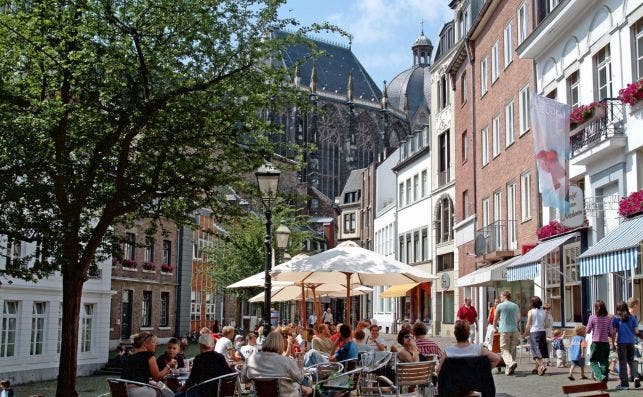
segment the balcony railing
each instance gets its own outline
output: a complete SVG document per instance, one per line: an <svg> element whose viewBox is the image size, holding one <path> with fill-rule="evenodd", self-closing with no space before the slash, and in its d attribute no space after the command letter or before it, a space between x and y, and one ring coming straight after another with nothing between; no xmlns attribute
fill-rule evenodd
<svg viewBox="0 0 643 397"><path fill-rule="evenodd" d="M623 198L618 194L613 194L605 196L585 197L584 201L586 214L589 216L601 216L606 211L618 211L619 205L619 201Z"/></svg>
<svg viewBox="0 0 643 397"><path fill-rule="evenodd" d="M607 98L599 101L605 105L604 113L597 117L593 118L571 131L570 142L570 158L573 158L593 147L610 138L616 136L622 136L624 132L624 126L623 122L624 114L624 105L619 99Z"/></svg>
<svg viewBox="0 0 643 397"><path fill-rule="evenodd" d="M504 251L510 251L516 248L516 220L503 220L501 221L497 221L485 227L478 229L476 233L475 244L476 256L483 256ZM502 259L500 256L498 259Z"/></svg>

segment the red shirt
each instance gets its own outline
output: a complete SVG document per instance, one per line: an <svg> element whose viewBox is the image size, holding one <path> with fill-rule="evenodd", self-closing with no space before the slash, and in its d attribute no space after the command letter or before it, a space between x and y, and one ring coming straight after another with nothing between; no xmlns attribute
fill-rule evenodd
<svg viewBox="0 0 643 397"><path fill-rule="evenodd" d="M458 319L465 320L469 322L471 324L475 323L475 321L477 317L477 313L474 307L472 306L471 305L468 309L465 304L458 310L457 315Z"/></svg>

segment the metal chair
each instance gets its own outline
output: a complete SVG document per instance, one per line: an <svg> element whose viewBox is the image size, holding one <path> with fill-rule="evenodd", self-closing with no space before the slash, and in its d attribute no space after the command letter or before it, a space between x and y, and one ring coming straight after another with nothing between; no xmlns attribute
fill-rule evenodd
<svg viewBox="0 0 643 397"><path fill-rule="evenodd" d="M334 362L327 362L313 365L305 368L305 373L311 376L313 383L316 383L322 380L324 380L338 373L342 372L344 368L342 363Z"/></svg>
<svg viewBox="0 0 643 397"><path fill-rule="evenodd" d="M284 377L259 377L251 379L252 389L255 397L273 397L281 395L280 391L281 387L280 381L293 383L297 383L293 379Z"/></svg>
<svg viewBox="0 0 643 397"><path fill-rule="evenodd" d="M214 392L216 389L216 395L220 397L233 397L236 395L238 372L233 372L228 374L227 374L207 380L192 386L185 391L185 397L201 397L215 394Z"/></svg>
<svg viewBox="0 0 643 397"><path fill-rule="evenodd" d="M148 388L156 393L157 396L161 396L161 389L155 385L133 381L124 379L116 378L108 378L107 382L109 386L112 397L128 397L128 388L131 386L136 386Z"/></svg>
<svg viewBox="0 0 643 397"><path fill-rule="evenodd" d="M362 371L362 367L357 367L352 370L338 374L320 382L315 385L314 391L314 395L319 391L323 392L322 395L331 395L334 397L345 397L350 396L352 392L359 389L360 378Z"/></svg>
<svg viewBox="0 0 643 397"><path fill-rule="evenodd" d="M359 390L361 396L378 396L381 390L377 379L378 376L386 376L388 365L395 353L387 352L374 352L368 352L360 357L360 363L362 367L362 375L360 378Z"/></svg>
<svg viewBox="0 0 643 397"><path fill-rule="evenodd" d="M432 377L435 372L436 362L432 361L423 361L425 362L407 363L398 363L396 366L396 384L383 375L377 378L393 389L394 393L390 394L386 394L384 390L380 387L380 395L385 396L417 396L417 392L408 393L408 388L413 387L423 391L423 395L434 395L434 386L432 382ZM401 392L405 388L407 389L406 393Z"/></svg>

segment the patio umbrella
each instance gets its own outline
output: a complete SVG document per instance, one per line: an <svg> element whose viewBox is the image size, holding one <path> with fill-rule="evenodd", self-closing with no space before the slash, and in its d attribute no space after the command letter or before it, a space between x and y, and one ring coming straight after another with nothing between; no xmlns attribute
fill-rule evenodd
<svg viewBox="0 0 643 397"><path fill-rule="evenodd" d="M345 297L345 286L340 284L327 284L316 287L314 295L311 288L307 288L307 299L313 297ZM299 300L303 298L300 286L296 286L295 285L277 288L272 291L271 301L276 302L281 302L293 300ZM351 296L361 295L372 292L372 288L364 286L358 286L355 288L351 289ZM264 301L264 294L261 293L249 299L249 303L259 303Z"/></svg>
<svg viewBox="0 0 643 397"><path fill-rule="evenodd" d="M346 313L346 322L350 324L350 284L357 284L371 286L376 286L426 282L437 278L437 277L396 260L360 247L352 241L346 241L331 249L306 258L296 258L275 267L272 273L272 279L276 281L294 282L309 284L341 283L346 285L347 308Z"/></svg>
<svg viewBox="0 0 643 397"><path fill-rule="evenodd" d="M264 287L265 279L265 272L261 272L253 275L232 284L226 287L231 289L238 288L243 288ZM289 285L293 285L293 282L277 282L272 279L272 287L280 287ZM308 257L306 254L299 254L292 258L292 260Z"/></svg>

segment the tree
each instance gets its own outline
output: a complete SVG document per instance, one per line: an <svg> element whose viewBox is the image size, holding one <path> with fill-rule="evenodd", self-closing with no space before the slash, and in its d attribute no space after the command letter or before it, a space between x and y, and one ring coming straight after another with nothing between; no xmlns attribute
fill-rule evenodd
<svg viewBox="0 0 643 397"><path fill-rule="evenodd" d="M235 186L242 175L256 168L274 152L270 137L280 129L262 119L260 110L299 102L299 94L289 87L288 71L271 67L267 60L291 41L301 39L300 33L279 38L268 33L295 25L297 21L277 19L277 10L283 0L140 0L130 1L94 0L6 0L0 8L0 218L0 232L13 241L38 241L34 265L26 269L13 263L1 272L6 276L36 280L59 270L63 279L62 345L56 396L76 396L75 387L79 314L82 286L97 258L109 254L111 226L128 217L171 218L178 222L189 222L189 215L198 207L209 206L220 219L228 212L222 186Z"/></svg>

